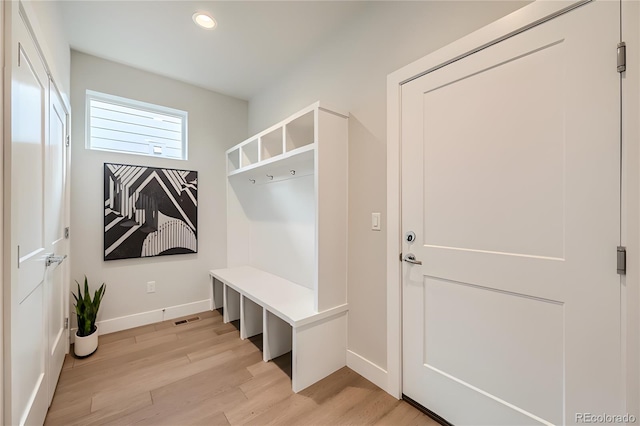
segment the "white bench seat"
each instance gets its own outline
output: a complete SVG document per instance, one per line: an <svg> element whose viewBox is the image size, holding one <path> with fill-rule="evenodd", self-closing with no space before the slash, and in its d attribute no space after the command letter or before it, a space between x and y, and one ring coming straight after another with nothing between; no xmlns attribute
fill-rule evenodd
<svg viewBox="0 0 640 426"><path fill-rule="evenodd" d="M267 361L292 350L292 384L294 392L299 391L346 365L346 319L348 304L341 305L322 312L316 312L314 304L314 294L312 290L270 273L248 266L210 270L212 309L223 307L224 313L224 322L240 319L240 338L247 338L263 332L263 359Z"/></svg>

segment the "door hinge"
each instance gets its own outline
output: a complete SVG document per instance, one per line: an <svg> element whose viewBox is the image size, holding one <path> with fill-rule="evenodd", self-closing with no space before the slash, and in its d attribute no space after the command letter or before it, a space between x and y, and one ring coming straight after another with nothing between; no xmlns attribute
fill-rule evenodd
<svg viewBox="0 0 640 426"><path fill-rule="evenodd" d="M64 237L65 239L69 239L70 232L70 228L68 227L67 226L64 230Z"/></svg>
<svg viewBox="0 0 640 426"><path fill-rule="evenodd" d="M70 137L68 134L66 137L66 147L69 147L70 145Z"/></svg>
<svg viewBox="0 0 640 426"><path fill-rule="evenodd" d="M400 253L399 256L399 261L402 262L403 261L402 257L402 253Z"/></svg>
<svg viewBox="0 0 640 426"><path fill-rule="evenodd" d="M626 273L626 247L622 246L618 246L617 249L617 273L621 275L625 275Z"/></svg>
<svg viewBox="0 0 640 426"><path fill-rule="evenodd" d="M626 43L624 42L620 42L617 46L617 69L618 73L621 73L626 71Z"/></svg>
<svg viewBox="0 0 640 426"><path fill-rule="evenodd" d="M69 319L68 317L64 319L64 328L65 330L69 328Z"/></svg>

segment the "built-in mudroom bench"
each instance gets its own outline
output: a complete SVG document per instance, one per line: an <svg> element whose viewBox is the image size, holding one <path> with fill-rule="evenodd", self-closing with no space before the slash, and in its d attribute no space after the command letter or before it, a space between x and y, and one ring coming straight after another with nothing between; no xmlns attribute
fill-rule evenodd
<svg viewBox="0 0 640 426"><path fill-rule="evenodd" d="M282 278L249 266L234 268L212 270L213 286L218 288L213 292L222 300L213 302L223 307L224 323L240 319L240 338L245 339L263 333L263 358L265 362L292 351L292 389L297 392L325 377L346 364L346 304L319 313L314 310L313 291Z"/></svg>
<svg viewBox="0 0 640 426"><path fill-rule="evenodd" d="M347 321L348 310L346 284L347 276L347 153L348 115L315 103L277 124L233 147L227 151L227 246L228 268L210 270L212 309L223 308L224 322L240 320L240 338L245 339L262 333L263 359L267 361L291 351L292 361L292 385L294 392L298 392L346 365Z"/></svg>

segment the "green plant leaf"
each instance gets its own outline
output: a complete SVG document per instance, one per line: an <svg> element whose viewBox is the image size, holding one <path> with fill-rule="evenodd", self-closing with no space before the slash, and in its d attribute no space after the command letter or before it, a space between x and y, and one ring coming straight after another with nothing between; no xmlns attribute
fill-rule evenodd
<svg viewBox="0 0 640 426"><path fill-rule="evenodd" d="M94 292L93 301L91 298L91 294L89 290L88 279L85 275L84 286L84 293L82 290L80 284L76 281L78 289L78 295L72 293L76 301L75 308L78 325L78 335L82 337L91 334L94 329L98 311L106 289L105 283L102 283L99 289Z"/></svg>

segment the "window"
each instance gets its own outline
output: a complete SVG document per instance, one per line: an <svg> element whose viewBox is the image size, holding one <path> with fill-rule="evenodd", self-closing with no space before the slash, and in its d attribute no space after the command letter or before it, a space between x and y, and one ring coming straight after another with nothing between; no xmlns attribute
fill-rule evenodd
<svg viewBox="0 0 640 426"><path fill-rule="evenodd" d="M187 160L187 112L120 97L87 90L86 96L87 112L87 148L92 149Z"/></svg>

